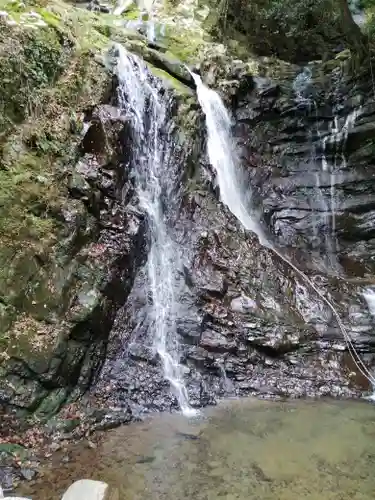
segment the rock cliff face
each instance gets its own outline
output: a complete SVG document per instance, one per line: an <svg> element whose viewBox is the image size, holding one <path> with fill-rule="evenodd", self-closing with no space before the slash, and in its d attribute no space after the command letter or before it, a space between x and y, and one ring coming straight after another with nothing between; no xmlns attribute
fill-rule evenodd
<svg viewBox="0 0 375 500"><path fill-rule="evenodd" d="M183 264L179 278L177 329L190 402L197 406L213 403L219 396L255 394L265 396L354 396L369 388L353 366L331 311L297 272L270 250L262 247L255 235L245 232L221 200L215 177L207 157L204 118L196 100L192 78L183 63L198 65L206 82L219 90L234 115L234 131L254 205L262 215L262 223L279 249L309 277L333 303L350 329L355 345L372 365L373 323L361 293L374 282L372 222L374 218L373 125L374 107L370 75L349 76L350 54L343 52L334 60L312 62L300 77L304 67L261 56L241 61L246 42L236 39L226 47L205 38L204 24L210 21L206 4L195 6L195 18L181 17L183 4L158 10L157 39L149 43L144 35L148 22L139 23L135 31L122 26L138 17L134 6L119 18L53 2L33 12L44 25L28 32L20 15L6 4L0 18L2 48L21 35L17 56L29 63L30 95L26 95L20 74L17 95L9 93L0 124L0 203L5 211L0 217L0 341L2 352L0 368L0 404L45 419L86 392L85 407L122 407L120 420L144 411L168 409L176 404L139 319L147 309L146 263L149 245L148 221L137 197L131 165L132 135L130 121L118 112L115 51L107 49L115 39L143 58L174 100L174 139L181 184L170 230L181 251ZM12 58L1 55L0 66L4 89L16 70Z"/></svg>
<svg viewBox="0 0 375 500"><path fill-rule="evenodd" d="M236 69L222 58L219 63L203 65L210 83L220 88L235 117L234 132L253 196L253 202L262 216L264 227L284 255L301 269L336 308L349 330L354 344L371 365L373 361L372 349L373 323L362 294L373 281L370 246L363 232L363 220L371 217L371 144L366 135L358 138L372 106L372 97L365 83L366 76L354 81L347 78L344 65L339 59L332 61L322 80L314 79L314 73L325 67L320 63L312 64L311 77L302 90L295 86L304 68L288 64L274 65L266 60L259 60L260 74L250 75L240 63ZM179 327L190 401L198 406L214 402L217 396L252 394L266 396L354 396L370 388L348 355L342 333L332 312L305 280L271 250L263 248L255 236L244 232L227 208L218 202L219 194L202 145L199 170L182 200L179 219L175 227L175 238L185 250L184 287L179 301L183 306ZM121 346L120 357L115 346L95 390L112 404L129 403L133 409L167 409L174 404L151 351L144 349L144 336L133 337L130 349L126 337L120 331L113 336ZM352 159L364 154L370 155L364 160L366 176L354 169ZM349 248L363 248L360 259L349 252ZM129 313L119 320L122 327L128 324ZM270 77L262 66L268 63L273 72ZM357 214L358 226L352 222L353 213ZM364 183L368 202L363 203ZM344 238L349 229L352 237ZM331 228L335 217L334 236Z"/></svg>

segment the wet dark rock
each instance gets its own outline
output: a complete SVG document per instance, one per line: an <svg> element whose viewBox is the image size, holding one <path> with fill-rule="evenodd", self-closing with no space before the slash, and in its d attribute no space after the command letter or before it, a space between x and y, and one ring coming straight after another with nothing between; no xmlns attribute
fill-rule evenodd
<svg viewBox="0 0 375 500"><path fill-rule="evenodd" d="M0 465L0 484L5 494L12 492L16 487L19 482L19 477L17 473L15 468L10 466L8 467L1 467Z"/></svg>
<svg viewBox="0 0 375 500"><path fill-rule="evenodd" d="M345 249L353 246L353 241L364 242L373 237L372 226L375 186L371 166L373 162L372 125L373 106L372 95L357 95L353 102L358 114L354 124L337 140L331 140L327 126L337 112L330 90L315 94L314 106L310 103L303 112L296 110L297 98L291 89L293 81L291 76L288 84L287 79L279 86L264 78L256 80L256 89L241 97L240 106L235 110L237 118L236 133L242 145L243 159L249 166L249 175L252 185L258 186L257 193L268 223L280 244L325 252L325 235L330 231L331 217L330 212L332 188L334 190L335 230L340 242L340 252L344 257ZM354 108L347 107L337 114L339 127L343 127L345 121ZM345 82L330 84L342 95L352 92ZM322 168L323 153L329 163L335 165L334 175ZM261 100L262 85L272 98ZM374 268L368 258L368 271ZM326 140L325 152L322 148L322 140ZM261 160L254 155L255 150L260 154ZM333 104L329 109L328 101ZM323 105L326 110L322 114ZM265 160L268 156L268 166Z"/></svg>
<svg viewBox="0 0 375 500"><path fill-rule="evenodd" d="M200 346L209 351L222 352L229 352L235 349L235 342L231 341L231 339L224 335L220 333L210 330L205 330L202 334L200 340Z"/></svg>
<svg viewBox="0 0 375 500"><path fill-rule="evenodd" d="M233 312L244 313L246 313L254 311L257 309L257 305L255 301L245 296L242 296L232 299L231 304L231 308Z"/></svg>
<svg viewBox="0 0 375 500"><path fill-rule="evenodd" d="M199 440L200 438L200 436L198 435L181 432L176 432L176 436L177 436L184 439L191 440Z"/></svg>
<svg viewBox="0 0 375 500"><path fill-rule="evenodd" d="M131 358L135 360L141 361L147 361L153 363L155 363L155 355L151 348L150 347L138 344L131 344L129 347L128 353Z"/></svg>
<svg viewBox="0 0 375 500"><path fill-rule="evenodd" d="M99 5L100 9L100 12L105 13L110 13L112 11L112 7L110 5L106 4L101 4Z"/></svg>

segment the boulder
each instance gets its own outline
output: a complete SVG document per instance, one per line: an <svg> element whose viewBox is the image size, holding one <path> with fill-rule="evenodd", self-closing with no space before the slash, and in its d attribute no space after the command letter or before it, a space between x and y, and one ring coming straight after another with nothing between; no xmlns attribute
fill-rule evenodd
<svg viewBox="0 0 375 500"><path fill-rule="evenodd" d="M119 500L118 491L112 488L104 482L85 479L80 480L72 484L64 494L61 500Z"/></svg>

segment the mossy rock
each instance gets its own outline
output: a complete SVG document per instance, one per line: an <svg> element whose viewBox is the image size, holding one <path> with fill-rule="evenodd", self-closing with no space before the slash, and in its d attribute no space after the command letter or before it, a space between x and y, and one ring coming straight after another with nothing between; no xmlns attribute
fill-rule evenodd
<svg viewBox="0 0 375 500"><path fill-rule="evenodd" d="M183 96L190 96L194 95L194 91L189 87L185 85L179 80L175 78L169 73L159 68L154 67L150 64L150 70L154 76L163 80L165 87L176 91L177 97L182 95Z"/></svg>
<svg viewBox="0 0 375 500"><path fill-rule="evenodd" d="M37 111L38 101L33 99L36 92L50 85L61 73L67 60L69 49L64 48L68 40L60 40L60 34L53 29L38 29L30 31L19 26L9 26L3 22L0 31L0 84L2 91L2 97L0 105L0 140L11 129L13 125L21 122L30 114Z"/></svg>
<svg viewBox="0 0 375 500"><path fill-rule="evenodd" d="M0 84L3 91L0 106L0 322L0 384L4 401L33 412L49 397L40 409L41 414L55 411L65 398L63 386L51 395L40 378L57 370L61 362L57 355L76 322L84 321L98 305L101 291L97 288L103 277L80 255L75 258L82 246L95 236L90 215L83 204L71 199L68 180L77 156L77 147L81 140L82 122L86 110L108 99L112 88L112 77L100 62L100 56L109 43L108 37L103 35L108 19L59 1L26 3L25 7L5 0L0 0L0 9L9 14L0 18ZM85 301L81 291L85 287L95 291L97 301ZM64 317L76 296L79 307L67 322ZM31 11L38 25L32 28L24 21ZM76 222L68 224L64 218L66 213L74 214ZM62 377L53 383L63 385Z"/></svg>

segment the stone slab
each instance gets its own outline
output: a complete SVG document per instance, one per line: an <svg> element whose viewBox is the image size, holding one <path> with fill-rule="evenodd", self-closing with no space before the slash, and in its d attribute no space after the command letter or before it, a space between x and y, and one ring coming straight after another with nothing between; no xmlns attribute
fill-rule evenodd
<svg viewBox="0 0 375 500"><path fill-rule="evenodd" d="M86 479L81 479L72 484L64 494L61 500L118 500L118 492L109 487L108 484L101 481L90 480Z"/></svg>

